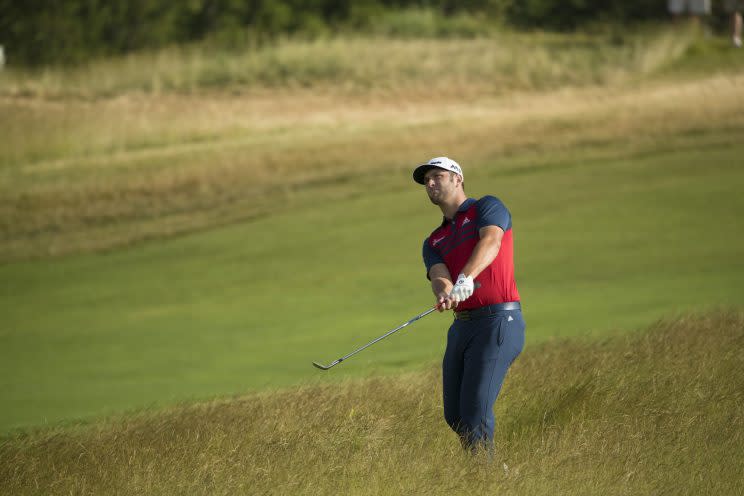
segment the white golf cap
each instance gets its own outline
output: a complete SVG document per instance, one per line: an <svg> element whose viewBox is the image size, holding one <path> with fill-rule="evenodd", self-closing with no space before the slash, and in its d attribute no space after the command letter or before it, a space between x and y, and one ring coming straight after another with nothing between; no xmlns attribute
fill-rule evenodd
<svg viewBox="0 0 744 496"><path fill-rule="evenodd" d="M424 184L424 177L427 171L433 168L438 168L450 171L460 175L460 177L464 179L464 177L462 169L457 162L447 157L435 157L428 161L427 163L417 166L413 173L413 177L414 181L420 184Z"/></svg>

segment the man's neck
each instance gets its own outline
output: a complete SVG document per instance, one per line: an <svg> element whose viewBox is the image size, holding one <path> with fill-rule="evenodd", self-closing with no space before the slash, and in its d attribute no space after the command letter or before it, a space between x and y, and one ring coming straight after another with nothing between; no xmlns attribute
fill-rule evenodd
<svg viewBox="0 0 744 496"><path fill-rule="evenodd" d="M445 218L449 220L453 220L460 206L467 200L467 196L462 191L452 199L453 200L446 203L439 205L442 212Z"/></svg>

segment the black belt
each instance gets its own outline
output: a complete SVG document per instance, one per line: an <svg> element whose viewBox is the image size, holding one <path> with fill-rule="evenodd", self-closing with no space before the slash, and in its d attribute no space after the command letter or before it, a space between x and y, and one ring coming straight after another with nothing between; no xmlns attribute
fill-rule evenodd
<svg viewBox="0 0 744 496"><path fill-rule="evenodd" d="M519 301L488 305L480 308L471 310L457 311L454 312L455 319L460 320L473 320L490 316L503 311L519 310L521 309L521 305Z"/></svg>

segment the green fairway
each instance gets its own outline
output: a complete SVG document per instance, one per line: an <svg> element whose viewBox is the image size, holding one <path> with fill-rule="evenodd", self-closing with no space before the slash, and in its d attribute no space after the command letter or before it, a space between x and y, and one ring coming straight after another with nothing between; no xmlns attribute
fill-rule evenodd
<svg viewBox="0 0 744 496"><path fill-rule="evenodd" d="M323 198L292 211L281 209L248 222L104 253L9 263L0 267L3 324L0 330L0 431L198 398L416 368L438 361L450 316L434 314L326 374L313 369L310 362L333 360L426 309L432 302L420 255L421 242L441 217L412 180L405 164L394 163L378 173L367 171L353 179L356 189L329 201ZM744 292L744 242L739 215L744 211L744 148L740 129L722 128L638 149L615 143L591 149L573 148L549 154L524 154L464 163L468 195L495 194L511 208L514 220L517 275L528 327L528 346L556 336L593 335L640 326L658 318L701 307L740 306Z"/></svg>

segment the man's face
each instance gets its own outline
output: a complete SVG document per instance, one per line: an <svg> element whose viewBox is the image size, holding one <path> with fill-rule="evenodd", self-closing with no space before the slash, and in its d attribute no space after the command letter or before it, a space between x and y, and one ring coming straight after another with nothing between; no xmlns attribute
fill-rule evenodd
<svg viewBox="0 0 744 496"><path fill-rule="evenodd" d="M434 168L426 172L424 179L424 184L431 202L436 205L440 205L456 194L458 176L452 172L437 168Z"/></svg>

